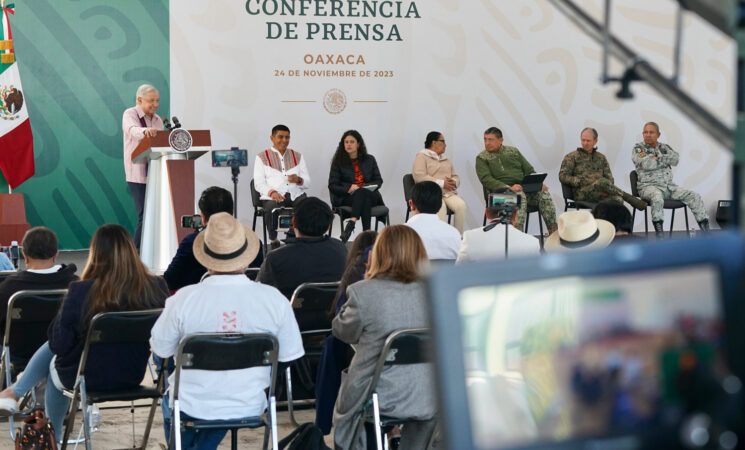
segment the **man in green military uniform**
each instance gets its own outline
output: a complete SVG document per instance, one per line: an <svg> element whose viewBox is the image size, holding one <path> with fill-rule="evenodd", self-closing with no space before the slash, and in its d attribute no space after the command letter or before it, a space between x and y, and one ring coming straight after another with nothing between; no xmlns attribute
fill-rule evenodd
<svg viewBox="0 0 745 450"><path fill-rule="evenodd" d="M613 199L621 203L625 200L635 208L643 211L647 206L646 202L622 190L614 185L614 180L606 157L597 150L598 135L596 129L587 127L581 131L581 147L565 156L563 160L559 174L559 178L562 183L572 187L574 200L593 202L598 202L605 199Z"/></svg>
<svg viewBox="0 0 745 450"><path fill-rule="evenodd" d="M489 127L484 134L484 140L485 150L477 155L475 167L477 175L484 189L490 193L508 189L517 194L521 197L521 205L514 226L519 229L523 228L527 215L527 206L537 207L541 216L546 224L549 234L557 230L555 206L545 183L539 192L525 194L521 185L524 176L535 172L534 168L515 147L502 145L503 137L501 130L495 127Z"/></svg>

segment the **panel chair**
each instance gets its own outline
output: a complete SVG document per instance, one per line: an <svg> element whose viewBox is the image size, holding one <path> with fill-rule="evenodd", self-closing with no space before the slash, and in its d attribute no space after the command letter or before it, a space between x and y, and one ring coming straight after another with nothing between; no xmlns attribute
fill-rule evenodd
<svg viewBox="0 0 745 450"><path fill-rule="evenodd" d="M411 198L411 190L415 184L414 179L412 174L405 174L403 177L403 188L407 209L405 218L405 222L408 221L411 210L410 206L408 202ZM452 217L454 213L450 208L446 207L447 215L447 223L451 224Z"/></svg>
<svg viewBox="0 0 745 450"><path fill-rule="evenodd" d="M6 386L10 386L18 374L24 370L28 362L38 348L47 341L47 330L49 325L56 316L64 298L67 293L67 289L57 289L53 290L23 290L15 293L9 298L3 341L2 361L0 367L0 380L4 381ZM11 439L15 439L14 417L10 415L9 420ZM32 401L31 408L36 404L35 392L31 390ZM28 411L17 412L18 417L25 416Z"/></svg>
<svg viewBox="0 0 745 450"><path fill-rule="evenodd" d="M375 217L375 231L377 231L380 223L386 226L390 224L389 219L389 208L384 205L379 205L371 208L371 217ZM340 230L343 230L344 226L344 220L350 218L352 213L352 206L335 206L333 209L333 213L339 216ZM329 228L329 235L331 231Z"/></svg>
<svg viewBox="0 0 745 450"><path fill-rule="evenodd" d="M267 225L264 220L264 210L261 199L260 200L261 195L255 188L254 180L252 179L250 183L250 188L252 204L254 211L252 223L252 230L255 232L257 218L261 216L262 221L263 235L263 241L262 251L266 254L268 248L267 237Z"/></svg>
<svg viewBox="0 0 745 450"><path fill-rule="evenodd" d="M309 371L310 379L300 381L307 385L306 389L314 389L315 371L310 370L309 359L320 358L324 341L331 333L331 322L333 315L330 310L341 282L310 282L302 284L295 289L291 298L291 302L303 341L305 356L295 363L299 371ZM294 416L294 407L292 389L291 367L289 365L285 370L285 375L287 391L287 405L291 421L295 427L299 425Z"/></svg>
<svg viewBox="0 0 745 450"><path fill-rule="evenodd" d="M527 232L529 228L529 222L531 213L538 213L539 211L537 207L527 206L526 217L524 228L524 232L528 233ZM540 244L541 250L544 245L544 241L543 222L540 214L538 214L539 226L540 233L539 238ZM484 198L485 204L485 208L488 208L488 197L490 192L485 188L482 187ZM487 221L487 216L485 211L483 218L483 226L485 226Z"/></svg>
<svg viewBox="0 0 745 450"><path fill-rule="evenodd" d="M569 185L564 183L561 183L562 190L565 206L564 212L571 208L578 210L583 209L588 209L592 210L597 203L595 202L576 200L574 198L573 188Z"/></svg>
<svg viewBox="0 0 745 450"><path fill-rule="evenodd" d="M384 368L389 366L427 363L431 361L430 334L429 329L419 328L417 329L406 329L395 331L387 337L380 355L377 361L371 382L364 397L363 415L355 434L354 442L364 426L371 427L375 433L377 450L382 450L384 446L384 433L394 426L406 424L415 420L408 418L380 416L379 395L377 391L377 385Z"/></svg>
<svg viewBox="0 0 745 450"><path fill-rule="evenodd" d="M148 347L151 330L163 309L149 309L151 310L98 313L91 321L86 338L73 389L64 391L64 394L72 399L65 424L61 450L66 450L74 424L79 403L82 410L82 418L86 450L91 450L89 405L111 401L128 402L143 399L151 399L152 401L147 422L140 447L129 447L145 450L146 448L156 409L163 392L166 364L162 364L157 385L153 386L142 385L131 388L100 391L88 391L86 387L85 367L90 350L99 346L123 344L141 344ZM132 417L134 429L134 408L132 408Z"/></svg>
<svg viewBox="0 0 745 450"><path fill-rule="evenodd" d="M688 210L686 205L682 201L670 199L664 200L663 209L672 209L670 225L669 236L672 236L676 209L683 208L683 212L685 220L686 230L690 238L690 231L688 217ZM632 195L636 197L641 198L639 194L637 185L638 181L638 175L635 169L630 172L630 179ZM644 212L645 220L645 235L649 232L648 227L649 223L648 214L648 208L645 208ZM632 224L635 223L636 208L632 208Z"/></svg>
<svg viewBox="0 0 745 450"><path fill-rule="evenodd" d="M176 356L176 363L174 375L172 428L171 435L176 449L181 450L181 429L228 429L231 433L231 449L238 449L237 430L243 428L265 428L263 448L267 448L270 430L273 450L278 448L278 442L276 418L276 400L274 394L278 362L279 343L276 337L269 334L198 333L186 336L181 340ZM271 370L268 393L269 405L269 416L266 412L260 416L225 420L204 420L196 419L181 422L179 392L182 371L191 370L225 371L269 366Z"/></svg>

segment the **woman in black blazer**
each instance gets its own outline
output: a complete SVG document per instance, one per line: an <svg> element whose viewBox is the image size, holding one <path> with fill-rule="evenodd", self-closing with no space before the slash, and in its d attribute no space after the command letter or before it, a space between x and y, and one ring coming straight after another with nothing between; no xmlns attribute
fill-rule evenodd
<svg viewBox="0 0 745 450"><path fill-rule="evenodd" d="M332 160L328 185L333 206L352 206L351 217L342 231L341 240L347 242L355 227L357 221L361 219L363 230L369 230L371 223L371 211L372 207L384 204L382 198L378 190L383 182L375 158L368 154L363 138L357 130L348 130L343 135Z"/></svg>

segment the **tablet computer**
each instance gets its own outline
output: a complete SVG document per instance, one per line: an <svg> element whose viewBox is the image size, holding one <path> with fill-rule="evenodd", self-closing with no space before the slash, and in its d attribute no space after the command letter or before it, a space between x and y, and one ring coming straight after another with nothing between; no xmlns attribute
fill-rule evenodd
<svg viewBox="0 0 745 450"><path fill-rule="evenodd" d="M548 174L545 173L535 173L526 175L523 179L521 184L523 188L523 193L532 193L540 191L542 188L543 182Z"/></svg>

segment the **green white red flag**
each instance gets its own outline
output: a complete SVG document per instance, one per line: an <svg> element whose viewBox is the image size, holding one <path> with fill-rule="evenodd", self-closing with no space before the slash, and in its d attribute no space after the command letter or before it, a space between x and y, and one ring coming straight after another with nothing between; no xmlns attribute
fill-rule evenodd
<svg viewBox="0 0 745 450"><path fill-rule="evenodd" d="M0 38L0 169L12 190L34 174L33 138L29 119L26 99L22 88L18 66L14 52L12 34L10 26L10 16L14 14L13 4L6 4L2 0L2 34Z"/></svg>

